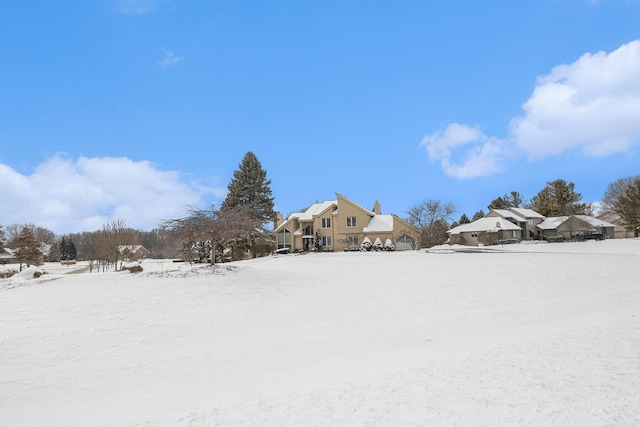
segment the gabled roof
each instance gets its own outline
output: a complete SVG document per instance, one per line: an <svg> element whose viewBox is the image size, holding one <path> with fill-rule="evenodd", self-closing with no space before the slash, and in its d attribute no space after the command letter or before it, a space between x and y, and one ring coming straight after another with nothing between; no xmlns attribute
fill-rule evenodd
<svg viewBox="0 0 640 427"><path fill-rule="evenodd" d="M522 230L522 228L505 219L497 217L485 217L470 223L461 225L447 231L450 234L459 234L463 232L496 232L500 230Z"/></svg>
<svg viewBox="0 0 640 427"><path fill-rule="evenodd" d="M557 217L549 217L536 226L542 230L548 230L555 229L559 227L568 220L572 216L561 216ZM586 223L596 228L601 227L615 227L615 224L610 223L606 221L590 216L585 215L573 215L573 217Z"/></svg>
<svg viewBox="0 0 640 427"><path fill-rule="evenodd" d="M538 218L542 219L545 217L532 209L520 208L515 208L511 207L513 208L509 208L509 210L527 219L530 218Z"/></svg>
<svg viewBox="0 0 640 427"><path fill-rule="evenodd" d="M299 221L306 221L311 220L315 217L322 214L328 209L333 206L337 206L337 200L329 200L331 201L326 201L319 203L314 203L307 209L302 213L300 213L298 217Z"/></svg>
<svg viewBox="0 0 640 427"><path fill-rule="evenodd" d="M524 217L516 213L509 210L503 209L492 209L491 211L496 213L501 217L507 219L511 218L517 221L526 221L526 217Z"/></svg>
<svg viewBox="0 0 640 427"><path fill-rule="evenodd" d="M309 221L313 220L313 218L323 214L325 212L332 207L337 206L337 200L331 200L318 203L313 204L303 212L292 213L282 224L274 229L274 232L277 232L287 226L295 220L302 221Z"/></svg>
<svg viewBox="0 0 640 427"><path fill-rule="evenodd" d="M356 203L344 196L338 193L335 193L339 200L341 198L353 205L372 217L375 216L375 213L367 209Z"/></svg>
<svg viewBox="0 0 640 427"><path fill-rule="evenodd" d="M559 217L549 217L547 218L539 224L538 223L537 228L544 230L556 229L558 227L563 223L570 217L567 216L563 216Z"/></svg>

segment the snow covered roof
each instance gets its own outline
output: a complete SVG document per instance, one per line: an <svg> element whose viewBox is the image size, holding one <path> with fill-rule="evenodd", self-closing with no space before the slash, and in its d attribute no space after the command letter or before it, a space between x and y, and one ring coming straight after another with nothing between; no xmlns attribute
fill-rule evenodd
<svg viewBox="0 0 640 427"><path fill-rule="evenodd" d="M571 217L567 216L561 216L557 217L549 217L536 226L542 230L549 230L558 228L562 224L567 221ZM606 221L590 216L586 215L574 215L573 217L589 224L594 227L615 227L615 224L610 223Z"/></svg>
<svg viewBox="0 0 640 427"><path fill-rule="evenodd" d="M537 225L537 227L543 230L546 230L555 229L558 227L568 219L568 216L562 216L558 217L549 217L544 220L544 221Z"/></svg>
<svg viewBox="0 0 640 427"><path fill-rule="evenodd" d="M501 217L506 218L511 218L520 221L526 220L526 218L521 216L520 215L509 210L501 209L492 209L492 211L498 213Z"/></svg>
<svg viewBox="0 0 640 427"><path fill-rule="evenodd" d="M575 215L575 217L580 219L596 227L615 227L615 224L610 223L601 219L596 218L591 216L583 215Z"/></svg>
<svg viewBox="0 0 640 427"><path fill-rule="evenodd" d="M281 224L275 228L274 233L286 227L292 220L296 219L299 221L310 221L316 216L320 215L332 206L337 206L337 200L330 200L319 203L315 203L313 204L303 212L299 212L290 214L288 218Z"/></svg>
<svg viewBox="0 0 640 427"><path fill-rule="evenodd" d="M463 232L496 232L499 230L522 230L522 228L502 218L496 217L485 217L467 224L464 224L449 230L447 232L451 234L459 234Z"/></svg>
<svg viewBox="0 0 640 427"><path fill-rule="evenodd" d="M375 215L370 219L369 223L363 230L364 233L379 232L393 232L393 215Z"/></svg>
<svg viewBox="0 0 640 427"><path fill-rule="evenodd" d="M309 208L302 213L299 214L298 219L301 221L305 221L311 220L316 216L321 214L332 206L337 206L337 200L330 200L319 203L312 204Z"/></svg>
<svg viewBox="0 0 640 427"><path fill-rule="evenodd" d="M524 218L544 218L544 216L535 211L531 209L519 208L510 208L510 212L511 211L523 217Z"/></svg>

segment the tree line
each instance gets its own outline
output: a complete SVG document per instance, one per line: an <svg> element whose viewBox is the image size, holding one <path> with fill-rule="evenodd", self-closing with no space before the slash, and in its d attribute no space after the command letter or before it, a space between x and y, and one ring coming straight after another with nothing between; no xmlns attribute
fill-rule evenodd
<svg viewBox="0 0 640 427"><path fill-rule="evenodd" d="M39 265L46 261L89 261L89 271L114 268L118 269L124 261L132 259L132 254L122 247L141 245L151 252L149 256L156 258L181 258L187 261L215 261L216 255L220 259L226 256L231 259L244 258L248 253L255 257L271 251L274 236L263 226L275 218L274 205L269 178L254 153L247 152L228 186L228 194L218 210L214 206L204 209L190 209L183 217L166 220L156 230L142 231L129 228L123 219L115 219L103 225L102 229L91 232L72 233L57 237L51 230L30 223L8 225L5 230L0 224L0 253L4 252L4 248L11 248L14 260L21 266Z"/></svg>
<svg viewBox="0 0 640 427"><path fill-rule="evenodd" d="M131 255L118 249L126 245L143 245L153 258L171 258L180 257L186 261L207 261L213 263L218 260L243 258L248 255L255 257L271 252L275 236L265 225L275 220L274 201L270 187L271 181L254 153L247 151L227 188L228 194L219 208L214 205L204 209L191 208L183 216L164 221L159 228L149 231L134 230L126 226L125 220L117 219L103 225L103 229L91 232L73 233L58 237L52 231L34 224L14 224L4 228L0 224L0 254L5 247L14 249L13 255L20 264L31 265L46 261L75 260L90 261L90 270L116 267ZM576 192L574 183L558 179L550 182L528 201L519 191L512 191L490 201L486 209L529 208L547 217L575 215L591 215L595 208L591 203L583 202L581 193ZM433 199L428 199L409 207L406 220L421 230L421 248L445 243L448 229L485 217L485 211L480 209L470 217L465 213L453 221L456 208L455 204ZM608 185L602 200L601 210L619 215L621 225L637 231L640 226L640 176L622 178Z"/></svg>

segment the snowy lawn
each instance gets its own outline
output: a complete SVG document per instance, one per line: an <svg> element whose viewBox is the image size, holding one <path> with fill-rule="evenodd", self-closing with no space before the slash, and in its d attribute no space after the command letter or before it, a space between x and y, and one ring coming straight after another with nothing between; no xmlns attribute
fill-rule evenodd
<svg viewBox="0 0 640 427"><path fill-rule="evenodd" d="M562 244L506 245L475 253L342 253L279 256L209 267L144 261L144 273L70 273L71 268L43 266L47 274L37 279L14 278L0 280L0 426L171 426L250 425L286 426L525 425L640 425L640 239Z"/></svg>

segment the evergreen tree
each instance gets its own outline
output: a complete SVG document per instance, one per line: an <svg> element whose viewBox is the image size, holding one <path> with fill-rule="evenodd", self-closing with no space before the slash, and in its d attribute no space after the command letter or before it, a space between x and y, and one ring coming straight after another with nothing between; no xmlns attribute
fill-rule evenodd
<svg viewBox="0 0 640 427"><path fill-rule="evenodd" d="M566 182L565 180L559 179L547 183L545 187L535 196L531 200L530 208L544 216L549 217L575 215L588 215L591 211L591 205L588 203L581 203L582 195L575 192L575 184Z"/></svg>
<svg viewBox="0 0 640 427"><path fill-rule="evenodd" d="M77 251L75 245L71 239L67 239L63 236L60 242L59 246L60 260L73 260L77 259Z"/></svg>
<svg viewBox="0 0 640 427"><path fill-rule="evenodd" d="M476 212L475 212L471 220L473 222L477 220L481 219L485 217L485 213L482 209Z"/></svg>
<svg viewBox="0 0 640 427"><path fill-rule="evenodd" d="M76 260L77 258L77 251L76 247L74 243L71 239L69 239L67 245L67 249L69 260Z"/></svg>
<svg viewBox="0 0 640 427"><path fill-rule="evenodd" d="M267 179L267 172L263 170L261 164L255 155L251 152L247 152L239 166L238 170L234 171L234 176L228 186L228 194L221 207L222 212L230 210L239 206L248 207L252 215L262 224L272 221L275 215L274 208L274 199L270 188L271 180Z"/></svg>
<svg viewBox="0 0 640 427"><path fill-rule="evenodd" d="M458 222L458 224L462 225L463 224L467 224L471 222L471 221L468 216L464 213L463 213L459 219ZM452 227L453 229L453 224Z"/></svg>
<svg viewBox="0 0 640 427"><path fill-rule="evenodd" d="M512 191L509 193L492 200L488 207L489 210L496 209L508 209L512 207L518 208L523 205L523 198L522 194L516 191Z"/></svg>
<svg viewBox="0 0 640 427"><path fill-rule="evenodd" d="M63 236L59 244L59 248L60 256L61 260L67 260L69 259L68 255L68 251L67 249L68 245L65 237Z"/></svg>
<svg viewBox="0 0 640 427"><path fill-rule="evenodd" d="M322 236L320 232L321 231L316 231L314 243L314 246L317 251L321 251L323 247L322 244Z"/></svg>
<svg viewBox="0 0 640 427"><path fill-rule="evenodd" d="M41 245L36 238L32 230L28 227L23 227L17 239L17 247L14 254L20 265L19 268L21 272L23 263L28 267L31 265L38 265L42 264L43 255L40 249Z"/></svg>

